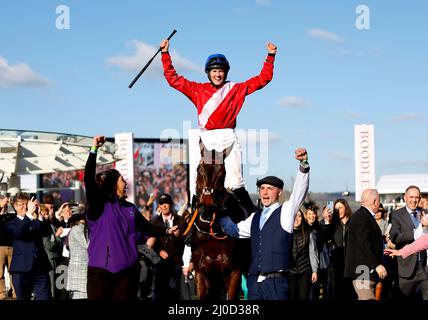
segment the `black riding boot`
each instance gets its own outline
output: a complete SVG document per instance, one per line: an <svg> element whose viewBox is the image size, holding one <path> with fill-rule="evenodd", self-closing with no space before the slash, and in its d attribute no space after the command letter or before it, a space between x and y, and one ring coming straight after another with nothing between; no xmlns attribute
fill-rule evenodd
<svg viewBox="0 0 428 320"><path fill-rule="evenodd" d="M238 199L239 199L240 203L248 213L248 216L255 212L256 210L255 206L250 197L248 191L244 188L246 187L243 187L233 190L233 192Z"/></svg>
<svg viewBox="0 0 428 320"><path fill-rule="evenodd" d="M192 198L191 207L191 211L193 215L194 210L195 211L198 199L199 198L195 195L193 195Z"/></svg>

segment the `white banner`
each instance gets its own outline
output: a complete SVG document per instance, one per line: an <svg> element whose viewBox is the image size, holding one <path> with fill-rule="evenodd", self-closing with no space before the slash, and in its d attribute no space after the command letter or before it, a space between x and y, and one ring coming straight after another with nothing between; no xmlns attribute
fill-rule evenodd
<svg viewBox="0 0 428 320"><path fill-rule="evenodd" d="M200 131L199 129L189 129L188 134L189 144L189 178L190 200L196 192L196 186L197 168L199 164L201 157L201 153L199 145Z"/></svg>
<svg viewBox="0 0 428 320"><path fill-rule="evenodd" d="M135 202L135 193L134 170L134 158L133 137L133 133L119 133L115 135L115 142L118 146L117 155L121 160L116 163L116 169L120 172L124 179L127 183L127 200L133 203Z"/></svg>
<svg viewBox="0 0 428 320"><path fill-rule="evenodd" d="M355 129L355 197L356 201L361 201L362 192L367 189L375 189L375 150L374 127L373 125L356 125Z"/></svg>

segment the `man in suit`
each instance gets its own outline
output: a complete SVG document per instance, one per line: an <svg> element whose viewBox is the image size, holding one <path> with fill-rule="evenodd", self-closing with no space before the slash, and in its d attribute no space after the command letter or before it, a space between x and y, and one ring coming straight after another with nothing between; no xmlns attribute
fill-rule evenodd
<svg viewBox="0 0 428 320"><path fill-rule="evenodd" d="M220 223L224 231L230 236L243 239L251 238L251 264L247 281L249 300L288 300L289 274L292 258L293 227L296 215L306 196L309 188L309 167L307 150L303 148L295 149L295 157L300 163L299 169L289 201L281 205L279 201L285 183L277 177L269 176L257 181L260 199L264 207L262 212L254 212L247 219L235 224L228 215L221 218Z"/></svg>
<svg viewBox="0 0 428 320"><path fill-rule="evenodd" d="M184 243L183 239L176 237L180 234L178 229L173 235L166 235L157 239L154 248L161 258L161 261L156 265L155 286L155 299L159 301L175 301L180 299L180 281L182 274L182 258L184 247ZM173 200L169 194L161 194L158 201L160 214L152 219L152 224L160 226L165 226L168 228L175 226L182 227L184 222L184 218L172 212Z"/></svg>
<svg viewBox="0 0 428 320"><path fill-rule="evenodd" d="M427 227L426 223L427 219L420 219L425 213L418 207L421 196L420 189L416 186L410 186L405 190L404 198L406 206L391 213L391 222L392 226L390 232L391 241L395 244L397 249L400 249L406 245L411 243L422 235L424 231L424 227ZM402 259L402 257L398 257L398 265L399 287L403 295L408 298L415 290L418 285L424 301L428 299L428 275L426 271L427 261L427 257L426 250L412 255L406 259Z"/></svg>
<svg viewBox="0 0 428 320"><path fill-rule="evenodd" d="M18 300L31 300L31 296L33 292L35 300L46 300L50 299L50 287L49 272L51 268L43 243L42 237L46 235L51 231L49 225L38 213L39 210L37 201L33 197L30 201L28 195L24 193L19 193L14 197L13 206L18 216L7 223L5 227L7 231L11 236L13 240L13 253L11 265L12 280L15 288Z"/></svg>
<svg viewBox="0 0 428 320"><path fill-rule="evenodd" d="M345 258L345 265L344 278L352 278L354 288L358 296L358 300L375 300L374 289L376 278L385 279L387 275L386 268L382 265L383 247L383 240L381 231L374 217L380 206L380 201L378 192L374 189L367 189L362 193L361 200L361 207L352 216L349 223L349 227L347 243L347 250Z"/></svg>

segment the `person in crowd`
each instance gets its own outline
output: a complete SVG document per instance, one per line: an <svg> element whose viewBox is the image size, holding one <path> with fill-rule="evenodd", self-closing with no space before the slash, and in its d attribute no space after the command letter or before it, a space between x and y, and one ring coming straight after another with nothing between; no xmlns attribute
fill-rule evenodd
<svg viewBox="0 0 428 320"><path fill-rule="evenodd" d="M354 292L352 284L349 279L345 278L344 277L345 260L347 240L349 229L349 222L352 215L352 211L348 203L345 199L341 198L334 201L333 207L334 209L332 222L333 228L330 257L329 272L332 291L331 293L334 300L354 300Z"/></svg>
<svg viewBox="0 0 428 320"><path fill-rule="evenodd" d="M62 241L60 237L63 231L62 227L57 228L53 223L55 216L53 210L48 206L44 204L40 204L40 212L42 215L44 220L49 223L51 230L49 234L43 237L43 244L52 268L49 272L50 281L51 289L51 296L54 300L59 298L59 292L56 283L57 275L56 271L61 261L62 257Z"/></svg>
<svg viewBox="0 0 428 320"><path fill-rule="evenodd" d="M385 267L388 275L387 278L378 284L382 286L381 299L386 300L393 300L400 297L399 291L398 282L398 269L397 260L384 254L382 263ZM394 249L395 245L391 242L389 233L392 226L387 219L388 214L382 203L381 203L378 211L375 216L376 222L377 222L382 233L385 248L389 248Z"/></svg>
<svg viewBox="0 0 428 320"><path fill-rule="evenodd" d="M324 204L322 211L322 219L319 224L317 235L319 247L319 258L318 281L314 287L318 290L314 293L313 300L329 300L334 298L332 284L334 283L331 265L331 254L333 243L333 236L336 224L333 220L333 210L325 205Z"/></svg>
<svg viewBox="0 0 428 320"><path fill-rule="evenodd" d="M155 250L162 259L156 266L155 285L155 300L162 301L177 301L180 297L180 281L182 274L182 267L183 263L182 258L184 247L184 239L178 238L179 230L177 230L177 235L165 235L157 239L155 246ZM159 196L158 202L161 214L153 219L152 224L160 226L171 227L175 226L183 228L185 222L183 218L172 211L174 204L172 198L169 194L163 194Z"/></svg>
<svg viewBox="0 0 428 320"><path fill-rule="evenodd" d="M56 224L57 230L55 234L58 235L61 241L60 260L58 265L55 270L55 275L57 279L55 285L58 292L57 299L61 300L65 300L69 299L69 294L67 291L67 280L68 278L67 273L70 256L68 245L68 236L71 229L70 220L73 215L73 209L75 206L68 202L65 202L60 205L59 209L55 213L55 219L53 220Z"/></svg>
<svg viewBox="0 0 428 320"><path fill-rule="evenodd" d="M317 274L319 261L317 243L315 234L303 218L303 214L300 210L296 216L294 224L292 251L292 257L293 257L290 269L289 286L289 299L292 301L308 301L310 295L312 284L316 283L318 278Z"/></svg>
<svg viewBox="0 0 428 320"><path fill-rule="evenodd" d="M419 202L418 207L423 210L428 210L428 193L421 193L421 198Z"/></svg>
<svg viewBox="0 0 428 320"><path fill-rule="evenodd" d="M224 231L230 236L238 238L251 238L252 259L247 280L248 294L248 300L287 300L289 288L289 273L291 265L293 228L296 215L306 196L309 186L309 169L307 149L301 148L295 150L295 157L300 163L299 169L289 201L281 205L279 199L285 183L277 177L271 176L258 180L259 196L264 207L262 212L254 212L247 219L235 224L228 215L220 218L220 223Z"/></svg>
<svg viewBox="0 0 428 320"><path fill-rule="evenodd" d="M304 208L303 215L304 219L309 227L316 233L319 232L320 222L319 224L318 216L318 212L319 208L315 202L311 200L309 200L303 204L303 210Z"/></svg>
<svg viewBox="0 0 428 320"><path fill-rule="evenodd" d="M46 252L43 245L43 237L49 235L51 230L48 222L44 221L42 217L39 213L39 205L37 200L33 198L29 199L28 195L24 193L18 193L14 198L13 203L17 216L6 224L5 229L11 236L13 240L13 254L10 268L13 284L16 291L17 300L30 300L34 292L34 300L49 300L51 296L49 273L51 266Z"/></svg>
<svg viewBox="0 0 428 320"><path fill-rule="evenodd" d="M88 280L87 292L89 300L133 300L137 299L139 279L139 266L137 250L137 231L158 236L173 234L177 227L168 228L154 226L142 216L134 204L127 201L126 182L121 174L117 170L112 169L96 174L96 165L97 151L105 142L105 136L95 136L93 142L85 168L84 179L86 189L87 207L87 221L89 233L88 260Z"/></svg>
<svg viewBox="0 0 428 320"><path fill-rule="evenodd" d="M391 221L390 239L395 244L397 249L401 249L406 245L411 243L422 235L423 229L420 219L425 213L418 207L421 197L421 193L419 187L411 185L407 188L404 194L404 199L406 206L390 213ZM417 254L413 254L407 259L398 258L398 265L399 287L402 294L407 298L414 296L418 287L424 300L428 300L428 275L425 269L427 262L427 256L426 251L422 251Z"/></svg>
<svg viewBox="0 0 428 320"><path fill-rule="evenodd" d="M87 278L88 258L88 254L87 250L88 246L88 234L85 219L85 213L79 213L72 216L69 221L71 229L68 236L68 246L70 254L70 258L68 266L66 291L68 291L70 299L76 300L77 299L87 299Z"/></svg>
<svg viewBox="0 0 428 320"><path fill-rule="evenodd" d="M382 236L386 237L389 232L389 224L387 218L387 212L384 208L382 204L381 203L378 211L375 216L376 222L377 222L382 233Z"/></svg>
<svg viewBox="0 0 428 320"><path fill-rule="evenodd" d="M169 51L169 40L163 40L160 45L165 78L170 86L186 95L197 108L200 138L208 150L223 150L227 148L232 148L225 160L226 174L225 187L232 190L249 214L255 211L254 205L246 189L242 173L242 163L241 146L235 132L236 119L243 105L246 96L266 86L271 80L273 76L274 63L277 47L272 42L267 44L268 55L260 74L244 82L238 83L226 81L230 67L229 62L223 54L213 54L208 57L205 64L205 71L208 77L209 83L199 83L190 81L178 74L173 66ZM200 157L195 156L195 165L199 162ZM196 180L196 175L190 179ZM193 195L195 190L190 190Z"/></svg>
<svg viewBox="0 0 428 320"><path fill-rule="evenodd" d="M303 216L310 230L313 234L317 241L318 261L317 282L313 283L312 282L310 295L309 300L314 301L319 300L322 295L322 288L320 284L320 262L322 250L323 249L321 227L320 221L318 219L318 215L319 207L313 200L307 200L303 205ZM325 273L325 282L327 278L326 270L322 270L326 272ZM325 265L325 269L328 267Z"/></svg>
<svg viewBox="0 0 428 320"><path fill-rule="evenodd" d="M60 222L57 219L55 215L55 200L52 194L47 194L43 196L43 204L46 208L48 211L48 216L44 218L49 221L53 225L57 228L60 226Z"/></svg>
<svg viewBox="0 0 428 320"><path fill-rule="evenodd" d="M55 213L55 217L54 221L55 223L56 221L58 229L59 227L66 228L70 229L69 220L73 214L73 210L71 204L68 202L64 202Z"/></svg>
<svg viewBox="0 0 428 320"><path fill-rule="evenodd" d="M380 202L378 191L374 189L367 189L363 191L361 198L361 207L352 216L349 222L348 237L346 246L344 278L351 278L354 288L359 300L375 300L375 287L377 278L382 280L386 278L387 272L385 268L382 264L383 248L383 240L381 232L376 222L374 217L379 208Z"/></svg>
<svg viewBox="0 0 428 320"><path fill-rule="evenodd" d="M6 223L16 217L16 214L8 212L9 198L6 194L0 194L0 301L9 298L16 299L16 293L13 287L13 283L10 276L10 267L12 259L13 251L13 244L11 236L6 232L5 227ZM9 277L9 282L11 285L10 295L6 287L6 278Z"/></svg>

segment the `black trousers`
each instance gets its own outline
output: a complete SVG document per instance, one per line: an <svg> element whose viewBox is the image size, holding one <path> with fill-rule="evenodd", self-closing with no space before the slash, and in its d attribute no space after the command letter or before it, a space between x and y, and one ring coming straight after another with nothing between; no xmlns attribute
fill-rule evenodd
<svg viewBox="0 0 428 320"><path fill-rule="evenodd" d="M180 298L180 280L182 275L182 271L181 266L175 265L169 259L160 261L156 266L155 281L155 300L160 301L178 301Z"/></svg>
<svg viewBox="0 0 428 320"><path fill-rule="evenodd" d="M93 267L88 267L88 281L87 285L88 299L91 300L136 300L137 296L139 280L139 274L140 266L138 262L130 267L116 273L112 273L104 269Z"/></svg>
<svg viewBox="0 0 428 320"><path fill-rule="evenodd" d="M289 297L290 301L308 301L309 299L312 283L311 281L312 273L306 273L302 274L295 274L289 276Z"/></svg>

